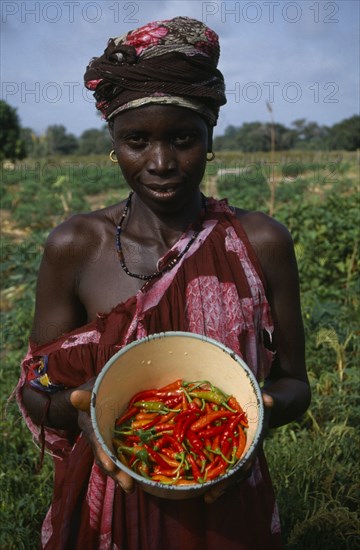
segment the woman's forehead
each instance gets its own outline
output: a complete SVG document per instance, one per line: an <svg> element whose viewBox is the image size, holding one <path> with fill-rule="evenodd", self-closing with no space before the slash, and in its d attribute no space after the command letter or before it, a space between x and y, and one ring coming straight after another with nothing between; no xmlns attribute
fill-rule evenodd
<svg viewBox="0 0 360 550"><path fill-rule="evenodd" d="M166 105L148 105L143 107L126 111L117 115L114 120L114 128L119 131L122 128L134 127L139 128L151 127L152 128L157 127L180 128L207 128L206 122L202 117L192 110L182 107Z"/></svg>

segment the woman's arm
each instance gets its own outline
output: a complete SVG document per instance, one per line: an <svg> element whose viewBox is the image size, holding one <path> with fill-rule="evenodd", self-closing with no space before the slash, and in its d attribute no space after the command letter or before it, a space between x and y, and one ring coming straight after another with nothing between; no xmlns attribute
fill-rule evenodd
<svg viewBox="0 0 360 550"><path fill-rule="evenodd" d="M275 352L274 361L269 378L266 380L264 390L266 405L266 394L272 397L271 413L269 417L269 427L276 427L293 421L306 411L310 403L311 397L305 362L305 354L304 331L301 313L298 272L292 239L286 228L279 223L263 214L253 213L240 218L255 250L266 280L266 292L269 302L274 325L274 330L272 346Z"/></svg>
<svg viewBox="0 0 360 550"><path fill-rule="evenodd" d="M86 323L87 319L86 311L78 297L78 287L81 275L82 266L81 257L81 244L76 233L76 223L71 219L53 230L46 242L37 280L35 312L31 335L31 339L37 344L41 345L59 337L63 333L68 332Z"/></svg>
<svg viewBox="0 0 360 550"><path fill-rule="evenodd" d="M265 290L271 308L271 312L274 324L272 347L275 352L275 356L271 371L271 375L266 381L263 393L263 400L265 409L264 432L262 436L266 436L267 429L288 423L300 416L308 408L310 401L310 389L305 366L304 335L300 304L298 272L291 236L284 226L264 214L251 212L247 213L239 211L239 219L244 228L255 251L266 280ZM224 491L230 485L236 481L235 477L220 483L205 493L205 501L212 504ZM253 457L247 465L238 475L240 480L251 468L253 461Z"/></svg>
<svg viewBox="0 0 360 550"><path fill-rule="evenodd" d="M39 345L45 344L67 332L80 326L86 322L86 312L77 297L76 288L81 268L78 257L74 253L75 229L71 219L52 231L46 243L37 281L35 313L31 335L32 341ZM60 391L53 394L43 394L27 384L23 389L23 399L24 405L31 419L37 424L42 423L46 426L58 429L74 429L77 425L77 410L71 405L70 398L71 390Z"/></svg>
<svg viewBox="0 0 360 550"><path fill-rule="evenodd" d="M77 293L78 283L80 279L82 264L81 243L76 242L76 225L70 220L52 231L46 244L38 276L35 313L31 337L34 342L40 345L55 339L65 333L85 324L88 320L84 306L80 302ZM78 388L62 390L52 394L43 394L27 384L22 388L23 404L33 422L38 425L42 424L53 429L63 429L72 432L83 432L92 448L96 463L100 466L104 473L110 476L127 492L131 492L134 488L134 483L130 476L119 470L102 449L95 436L89 414L91 391L94 380L90 380Z"/></svg>

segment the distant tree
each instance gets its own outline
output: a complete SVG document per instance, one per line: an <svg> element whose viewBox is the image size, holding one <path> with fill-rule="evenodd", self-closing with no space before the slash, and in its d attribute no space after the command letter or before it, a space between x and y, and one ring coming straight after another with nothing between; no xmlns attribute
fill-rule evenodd
<svg viewBox="0 0 360 550"><path fill-rule="evenodd" d="M360 148L360 115L355 115L332 126L329 130L327 140L329 149L353 151Z"/></svg>
<svg viewBox="0 0 360 550"><path fill-rule="evenodd" d="M46 148L46 136L44 135L38 136L30 127L26 127L21 129L21 138L24 143L27 156L34 158L40 158L46 156L47 149Z"/></svg>
<svg viewBox="0 0 360 550"><path fill-rule="evenodd" d="M27 156L32 156L34 145L35 135L32 129L27 127L23 128L21 128L20 134L22 141L23 141Z"/></svg>
<svg viewBox="0 0 360 550"><path fill-rule="evenodd" d="M46 150L47 154L62 155L68 155L74 153L78 148L78 141L75 135L66 132L66 128L62 125L52 125L47 128L45 136L46 138Z"/></svg>
<svg viewBox="0 0 360 550"><path fill-rule="evenodd" d="M271 147L271 123L252 122L250 123L244 123L241 127L227 126L224 136L219 136L214 139L214 149L221 150L240 150L244 152L270 151ZM294 146L294 133L282 124L274 124L275 136L275 149L280 150L287 150Z"/></svg>
<svg viewBox="0 0 360 550"><path fill-rule="evenodd" d="M218 136L214 138L214 144L213 142L214 149L219 150L236 150L236 135L239 129L239 128L229 124L226 128L223 136Z"/></svg>
<svg viewBox="0 0 360 550"><path fill-rule="evenodd" d="M296 137L296 141L300 141L304 139L305 136L306 118L300 118L302 119L297 119L290 124L294 127L294 132Z"/></svg>
<svg viewBox="0 0 360 550"><path fill-rule="evenodd" d="M294 137L294 148L317 150L323 150L328 148L327 138L329 129L325 126L320 126L315 122L307 122L305 118L298 119L292 122Z"/></svg>
<svg viewBox="0 0 360 550"><path fill-rule="evenodd" d="M106 125L101 129L89 129L84 131L81 135L79 139L79 148L78 153L82 155L97 154L108 154L112 148L112 144L108 128Z"/></svg>
<svg viewBox="0 0 360 550"><path fill-rule="evenodd" d="M7 159L14 161L17 159L23 159L26 155L25 145L21 138L21 127L19 118L17 114L17 110L4 101L0 99L0 160Z"/></svg>
<svg viewBox="0 0 360 550"><path fill-rule="evenodd" d="M245 152L266 151L270 151L271 146L270 131L267 124L259 122L253 122L251 123L244 123L239 130L236 138L238 146L241 150Z"/></svg>

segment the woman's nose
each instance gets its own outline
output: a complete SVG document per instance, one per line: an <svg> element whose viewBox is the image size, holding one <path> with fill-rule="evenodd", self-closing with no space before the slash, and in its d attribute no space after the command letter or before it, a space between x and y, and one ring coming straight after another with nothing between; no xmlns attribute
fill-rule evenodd
<svg viewBox="0 0 360 550"><path fill-rule="evenodd" d="M169 172L173 172L177 167L177 163L176 154L171 145L172 144L156 144L150 149L149 153L149 157L146 167L149 173L161 175L165 174Z"/></svg>

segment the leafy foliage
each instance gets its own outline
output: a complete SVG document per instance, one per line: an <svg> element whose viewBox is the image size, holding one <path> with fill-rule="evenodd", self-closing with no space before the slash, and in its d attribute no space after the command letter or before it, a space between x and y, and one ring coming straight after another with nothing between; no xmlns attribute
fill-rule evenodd
<svg viewBox="0 0 360 550"><path fill-rule="evenodd" d="M330 149L353 151L360 148L360 116L355 115L340 122L331 127L329 131L328 142Z"/></svg>
<svg viewBox="0 0 360 550"><path fill-rule="evenodd" d="M47 128L46 133L46 143L47 149L46 154L52 154L67 155L75 152L78 148L78 144L76 136L68 133L63 125L52 125Z"/></svg>
<svg viewBox="0 0 360 550"><path fill-rule="evenodd" d="M109 154L112 148L112 143L111 139L107 125L104 125L101 130L96 129L92 129L86 130L82 133L79 139L79 154L83 155L96 154Z"/></svg>
<svg viewBox="0 0 360 550"><path fill-rule="evenodd" d="M356 326L359 320L359 289L356 275L359 265L358 203L356 186L357 166L354 154L280 153L272 161L267 154L246 155L235 152L218 154L214 163L209 164L204 186L205 191L216 183L217 193L240 207L267 211L271 176L275 182L276 217L291 229L298 261L302 291L302 303L307 345L307 361L313 396L310 410L299 420L272 432L264 445L278 498L286 550L353 550L360 548L359 493L360 469L358 460L360 412L358 397L360 393L360 375L357 362L360 344ZM124 197L127 191L119 171L103 157L75 157L70 165L68 158L51 157L45 160L21 162L15 171L4 171L2 192L4 215L2 253L2 368L0 372L2 395L1 489L2 493L0 548L32 550L38 547L40 525L51 500L52 488L52 464L48 455L41 472L36 471L39 455L13 401L6 403L17 381L20 361L25 352L33 313L36 276L46 235L52 227L74 212L103 206Z"/></svg>
<svg viewBox="0 0 360 550"><path fill-rule="evenodd" d="M214 145L214 149L227 150L240 150L245 152L264 151L271 151L271 125L267 123L255 122L250 123L244 123L239 129L232 126L227 127L225 131L225 135L215 138ZM279 150L286 150L292 148L296 137L294 132L288 129L282 124L274 124L275 138Z"/></svg>
<svg viewBox="0 0 360 550"><path fill-rule="evenodd" d="M229 125L222 136L217 136L214 141L214 149L224 151L236 151L240 150L244 152L265 151L271 151L271 131L274 127L275 135L275 150L283 151L291 149L324 150L339 150L354 151L360 148L360 115L355 115L330 127L320 126L315 122L308 122L304 119L297 119L292 124L290 129L281 124L256 122L246 123L239 127Z"/></svg>
<svg viewBox="0 0 360 550"><path fill-rule="evenodd" d="M9 159L13 161L17 159L21 159L25 157L25 146L20 134L21 133L20 122L16 109L12 107L4 101L0 99L0 119L1 123L0 128L0 162L4 159Z"/></svg>

